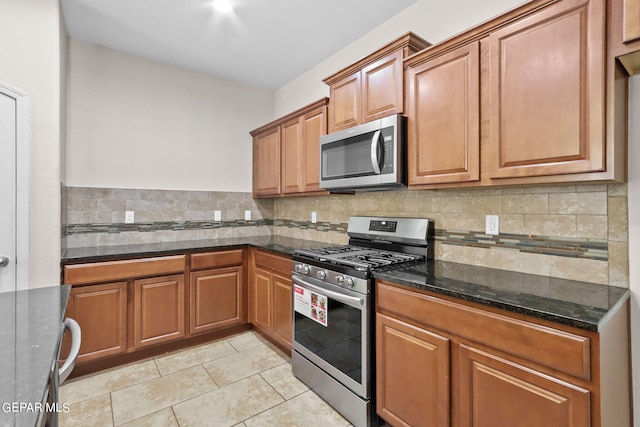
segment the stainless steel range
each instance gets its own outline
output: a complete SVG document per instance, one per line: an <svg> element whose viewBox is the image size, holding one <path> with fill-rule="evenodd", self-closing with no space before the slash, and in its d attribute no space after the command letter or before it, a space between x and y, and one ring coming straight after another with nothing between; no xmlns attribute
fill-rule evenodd
<svg viewBox="0 0 640 427"><path fill-rule="evenodd" d="M292 278L294 290L293 337L292 365L294 374L356 426L371 426L375 418L375 398L374 290L372 275L373 269L398 264L432 258L433 246L430 242L432 221L420 218L387 218L355 216L350 218L348 227L349 245L295 251L292 268Z"/></svg>

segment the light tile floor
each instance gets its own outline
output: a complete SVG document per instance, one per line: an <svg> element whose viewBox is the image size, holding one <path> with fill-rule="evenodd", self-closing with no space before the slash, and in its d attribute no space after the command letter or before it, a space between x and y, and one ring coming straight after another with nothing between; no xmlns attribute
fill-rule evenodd
<svg viewBox="0 0 640 427"><path fill-rule="evenodd" d="M152 427L197 426L215 427L230 426L256 427L261 426L349 426L348 422L292 375L289 358L252 330L231 337L68 381L60 388L60 403L70 403L70 412L60 414L60 427L87 426L148 426Z"/></svg>

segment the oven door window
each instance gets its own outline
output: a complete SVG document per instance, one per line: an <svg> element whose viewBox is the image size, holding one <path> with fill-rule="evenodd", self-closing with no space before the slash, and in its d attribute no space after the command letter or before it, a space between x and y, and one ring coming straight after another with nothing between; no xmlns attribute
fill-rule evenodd
<svg viewBox="0 0 640 427"><path fill-rule="evenodd" d="M362 333L362 311L358 309L329 298L326 316L326 326L295 311L295 341L320 358L361 385L363 381L362 370L363 356Z"/></svg>

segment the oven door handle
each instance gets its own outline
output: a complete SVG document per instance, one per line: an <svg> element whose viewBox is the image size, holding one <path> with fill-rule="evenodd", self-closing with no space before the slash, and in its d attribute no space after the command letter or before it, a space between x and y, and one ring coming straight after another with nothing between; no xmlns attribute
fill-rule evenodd
<svg viewBox="0 0 640 427"><path fill-rule="evenodd" d="M359 306L363 306L365 302L364 298L354 297L320 287L308 282L303 279L299 277L295 277L293 280L294 285L297 284L301 285L302 287L323 295L342 303L355 307Z"/></svg>

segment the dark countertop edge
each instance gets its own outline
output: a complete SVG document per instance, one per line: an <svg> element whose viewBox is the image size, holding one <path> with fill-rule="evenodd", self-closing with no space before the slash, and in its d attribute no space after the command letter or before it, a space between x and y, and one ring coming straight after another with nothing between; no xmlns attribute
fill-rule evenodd
<svg viewBox="0 0 640 427"><path fill-rule="evenodd" d="M129 253L98 254L68 258L63 257L61 261L62 265L90 262L130 259L186 253L195 253L216 250L224 250L245 247L252 247L277 253L287 256L293 256L293 247L327 246L327 242L321 242L296 238L269 236L254 236L241 238L226 238L211 240L179 241L162 244L135 244L130 246L136 248L149 247L174 244L179 247L143 250ZM551 313L522 305L484 298L426 283L416 283L405 280L390 272L379 271L373 273L373 277L389 281L417 292L424 291L431 292L461 300L499 309L563 325L593 332L599 332L608 319L631 295L628 289L611 308L597 323L558 314ZM109 246L103 248L109 250Z"/></svg>
<svg viewBox="0 0 640 427"><path fill-rule="evenodd" d="M47 292L46 289L56 287L59 293L60 299L57 303L60 305L60 317L51 328L57 329L58 333L55 339L48 339L46 343L51 345L51 348L47 349L42 348L44 359L50 362L45 367L44 364L38 364L38 372L31 372L30 377L31 379L25 388L27 395L14 397L21 397L20 402L33 404L37 402L43 402L48 391L51 369L54 363L57 363L59 349L63 334L63 330L62 325L64 320L72 285L55 285L50 287L37 288L20 290L15 292L21 295L27 295L31 292ZM0 424L9 421L16 426L29 426L34 425L37 421L40 413L36 411L22 411L13 413L0 413ZM17 365L14 373L22 375L27 371L21 370ZM30 362L30 358L26 357L20 361ZM30 364L27 370L32 371L34 367ZM29 341L29 337L22 337L23 340ZM50 357L45 355L51 350ZM30 305L33 302L28 297ZM38 350L43 346L38 345ZM30 346L29 351L34 351ZM32 307L28 307L30 312Z"/></svg>
<svg viewBox="0 0 640 427"><path fill-rule="evenodd" d="M161 249L155 249L135 250L131 252L118 252L108 253L109 249L114 247L106 246L100 247L108 252L81 256L72 256L70 257L66 254L70 251L84 249L82 248L71 248L64 251L60 261L62 265L90 262L94 262L119 260L178 254L183 253L194 253L226 249L231 249L245 247L253 247L278 253L288 256L293 256L293 246L283 250L282 247L288 246L286 243L294 242L300 244L300 247L317 245L326 246L328 243L295 238L282 238L274 240L268 236L256 236L254 237L185 241L168 242L167 245L174 243L176 247ZM139 247L148 246L152 246L155 244L140 244ZM135 244L130 246L134 248L139 244ZM188 245L189 242L193 242L193 246ZM123 247L127 245L118 245L118 247ZM285 243L281 242L285 239Z"/></svg>
<svg viewBox="0 0 640 427"><path fill-rule="evenodd" d="M398 278L391 273L374 273L375 279L382 279L416 292L424 291L451 297L460 300L494 308L502 309L511 313L515 313L575 328L597 333L601 331L603 327L611 316L630 298L630 291L626 290L616 303L607 312L597 323L551 313L516 304L512 304L466 294L462 292L441 287L425 283L418 284Z"/></svg>

